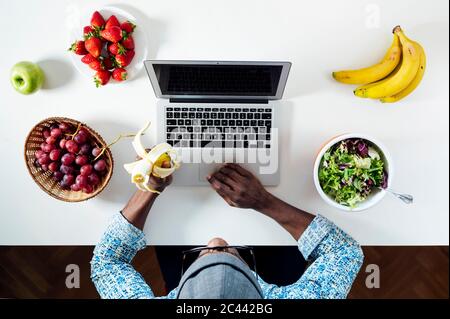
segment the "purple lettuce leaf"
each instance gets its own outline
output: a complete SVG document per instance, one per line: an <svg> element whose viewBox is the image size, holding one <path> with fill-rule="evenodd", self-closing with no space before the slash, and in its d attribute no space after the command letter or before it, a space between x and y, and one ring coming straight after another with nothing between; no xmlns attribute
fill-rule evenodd
<svg viewBox="0 0 450 319"><path fill-rule="evenodd" d="M381 186L383 189L387 189L388 187L388 173L385 171L383 171L383 175L382 179Z"/></svg>

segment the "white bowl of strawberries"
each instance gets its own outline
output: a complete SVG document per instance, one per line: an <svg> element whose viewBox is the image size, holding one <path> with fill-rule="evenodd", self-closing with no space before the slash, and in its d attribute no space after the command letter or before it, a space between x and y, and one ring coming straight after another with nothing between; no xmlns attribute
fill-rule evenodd
<svg viewBox="0 0 450 319"><path fill-rule="evenodd" d="M69 49L74 53L72 56L72 62L79 72L88 77L94 78L94 83L98 87L114 82L118 83L128 80L134 76L142 69L144 61L147 55L147 42L145 33L137 25L136 19L129 13L121 9L114 7L104 7L95 12L91 15L89 20L83 21L82 19L72 27L70 31L72 39L78 39L73 42Z"/></svg>

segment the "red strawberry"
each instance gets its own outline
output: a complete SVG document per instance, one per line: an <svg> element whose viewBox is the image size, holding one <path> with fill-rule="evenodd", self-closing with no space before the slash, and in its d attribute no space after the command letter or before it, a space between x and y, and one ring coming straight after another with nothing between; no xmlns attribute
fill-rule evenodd
<svg viewBox="0 0 450 319"><path fill-rule="evenodd" d="M100 32L101 37L108 41L115 43L120 41L122 38L122 30L119 28L121 27L113 26Z"/></svg>
<svg viewBox="0 0 450 319"><path fill-rule="evenodd" d="M127 53L128 64L130 64L135 55L135 51L133 50L129 50Z"/></svg>
<svg viewBox="0 0 450 319"><path fill-rule="evenodd" d="M71 51L78 55L84 55L88 53L86 50L85 46L85 42L83 41L75 41L71 46L69 49L69 51Z"/></svg>
<svg viewBox="0 0 450 319"><path fill-rule="evenodd" d="M117 65L120 67L124 67L129 65L133 58L135 54L135 52L134 50L130 50L123 54L116 55L115 60L116 58Z"/></svg>
<svg viewBox="0 0 450 319"><path fill-rule="evenodd" d="M115 61L113 57L105 57L104 59L103 57L102 63L103 61L103 65L105 69L110 70L114 68L115 66Z"/></svg>
<svg viewBox="0 0 450 319"><path fill-rule="evenodd" d="M106 85L109 81L110 77L110 73L109 71L101 70L102 71L97 71L94 77L94 82L96 85L96 87L98 87Z"/></svg>
<svg viewBox="0 0 450 319"><path fill-rule="evenodd" d="M136 25L129 21L126 21L122 23L120 27L122 27L120 28L129 34L133 32L136 26Z"/></svg>
<svg viewBox="0 0 450 319"><path fill-rule="evenodd" d="M95 31L94 30L91 26L85 26L83 29L83 35L85 39L89 38L90 37L94 34Z"/></svg>
<svg viewBox="0 0 450 319"><path fill-rule="evenodd" d="M123 81L127 79L127 71L123 68L117 68L119 69L115 69L112 74L113 79L117 81Z"/></svg>
<svg viewBox="0 0 450 319"><path fill-rule="evenodd" d="M113 43L109 45L108 49L110 53L114 55L123 54L126 52L125 48L119 43Z"/></svg>
<svg viewBox="0 0 450 319"><path fill-rule="evenodd" d="M84 56L81 60L82 62L86 64L90 64L92 62L96 60L96 58L95 58L90 54L88 54Z"/></svg>
<svg viewBox="0 0 450 319"><path fill-rule="evenodd" d="M94 57L97 58L100 56L102 49L102 43L100 39L95 37L94 37L87 39L85 42L85 47L88 52Z"/></svg>
<svg viewBox="0 0 450 319"><path fill-rule="evenodd" d="M97 59L95 59L95 60L90 63L89 62L89 67L94 70L97 71L105 70L104 69L104 67L101 61Z"/></svg>
<svg viewBox="0 0 450 319"><path fill-rule="evenodd" d="M127 62L127 60L126 53L122 54L119 54L115 56L115 58L116 62L119 67L124 67L128 65Z"/></svg>
<svg viewBox="0 0 450 319"><path fill-rule="evenodd" d="M91 21L91 26L94 28L101 29L104 27L105 23L105 21L101 14L97 11L95 11L92 16Z"/></svg>
<svg viewBox="0 0 450 319"><path fill-rule="evenodd" d="M110 16L106 22L105 27L105 29L107 29L113 26L121 27L120 26L120 24L118 20L115 15L111 15L113 16Z"/></svg>
<svg viewBox="0 0 450 319"><path fill-rule="evenodd" d="M134 49L135 46L133 36L132 38L131 34L127 34L123 39L121 42L124 48L129 49L129 50Z"/></svg>

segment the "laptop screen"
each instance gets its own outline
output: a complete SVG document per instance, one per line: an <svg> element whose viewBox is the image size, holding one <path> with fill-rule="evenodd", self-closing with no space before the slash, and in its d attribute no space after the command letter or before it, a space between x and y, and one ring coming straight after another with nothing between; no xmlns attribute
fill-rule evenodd
<svg viewBox="0 0 450 319"><path fill-rule="evenodd" d="M157 81L161 96L174 97L188 97L192 96L201 97L215 97L219 96L230 97L234 97L275 98L280 92L279 88L284 66L283 64L228 64L220 63L214 64L210 63L206 64L196 63L191 63L186 64L178 63L151 63L151 65L146 65L147 71L149 66Z"/></svg>

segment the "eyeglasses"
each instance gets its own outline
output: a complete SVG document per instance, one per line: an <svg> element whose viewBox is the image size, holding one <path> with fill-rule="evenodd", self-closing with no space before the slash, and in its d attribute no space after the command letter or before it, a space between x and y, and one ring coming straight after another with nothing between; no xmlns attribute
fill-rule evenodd
<svg viewBox="0 0 450 319"><path fill-rule="evenodd" d="M181 270L181 278L186 270L195 260L199 258L201 252L206 251L220 251L231 254L225 250L231 249L235 249L239 254L239 256L233 255L240 259L250 267L254 272L257 280L258 280L258 276L256 266L256 261L254 253L253 248L246 246L216 246L210 247L206 246L202 246L181 252L183 253L182 265Z"/></svg>

